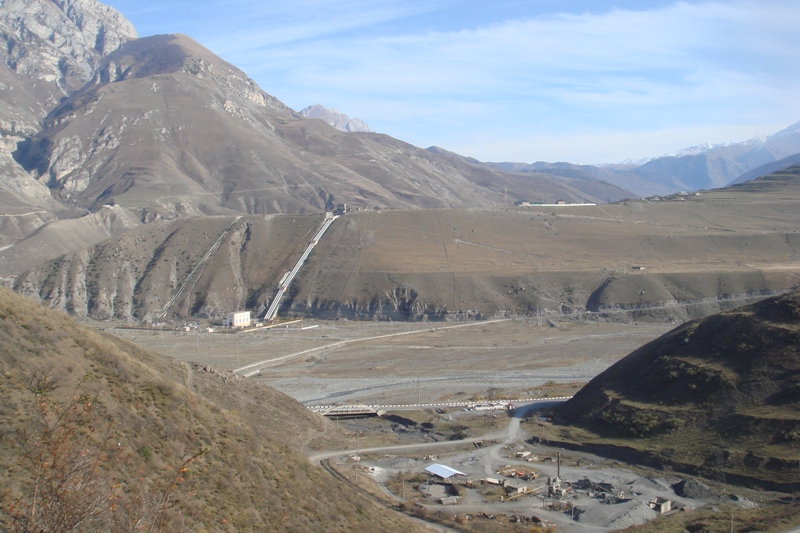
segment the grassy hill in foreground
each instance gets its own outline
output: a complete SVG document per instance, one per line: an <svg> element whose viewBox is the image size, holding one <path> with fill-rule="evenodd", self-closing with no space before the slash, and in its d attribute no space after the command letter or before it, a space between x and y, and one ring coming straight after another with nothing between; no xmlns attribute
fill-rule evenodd
<svg viewBox="0 0 800 533"><path fill-rule="evenodd" d="M621 457L658 464L734 482L752 483L780 490L797 490L800 479L798 460L800 456L800 292L794 292L685 324L627 356L594 379L570 400L556 409L556 423L573 425L558 429L561 438L590 444Z"/></svg>
<svg viewBox="0 0 800 533"><path fill-rule="evenodd" d="M282 393L232 375L196 365L193 369L144 350L122 340L82 326L69 318L0 288L0 415L4 421L0 433L0 467L5 475L0 491L0 529L11 530L14 513L30 514L35 479L39 479L37 513L43 520L62 520L85 509L91 517L80 526L82 531L131 531L138 520L170 530L215 531L415 531L417 526L353 493L295 451L322 431L322 420ZM32 529L55 530L53 523L40 522Z"/></svg>

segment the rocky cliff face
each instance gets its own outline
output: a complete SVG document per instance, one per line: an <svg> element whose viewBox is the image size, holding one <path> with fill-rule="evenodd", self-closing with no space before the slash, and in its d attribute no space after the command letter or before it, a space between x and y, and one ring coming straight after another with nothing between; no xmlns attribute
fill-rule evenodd
<svg viewBox="0 0 800 533"><path fill-rule="evenodd" d="M347 115L339 112L334 109L328 109L321 105L317 104L305 108L298 113L306 118L323 120L336 129L343 132L370 132L372 131L366 123L360 119L356 118L351 118Z"/></svg>
<svg viewBox="0 0 800 533"><path fill-rule="evenodd" d="M114 51L125 42L136 38L137 34L131 23L114 9L92 0L6 0L0 10L0 35L5 45L0 50L0 59L22 80L27 80L29 89L44 103L44 110L51 108L62 98L81 88L93 76L101 57Z"/></svg>
<svg viewBox="0 0 800 533"><path fill-rule="evenodd" d="M800 237L793 233L800 215L795 201L771 199L758 206L756 191L727 190L723 204L705 198L687 202L595 206L556 213L523 209L376 211L349 213L337 219L307 258L281 304L280 315L371 320L444 320L537 315L680 321L730 307L752 298L795 286ZM161 315L174 297L167 319L199 317L219 318L230 309L247 309L260 316L275 296L280 279L292 269L323 220L323 214L304 215L184 218L147 224L78 252L66 254L17 276L14 289L69 313L99 319L147 319ZM113 234L123 222L118 214L97 221L97 234ZM789 194L789 178L775 185L770 197ZM179 290L194 268L198 268L183 292ZM733 204L738 210L734 220L727 214ZM742 266L742 249L752 258ZM730 203L738 195L744 202ZM200 262L210 250L210 260Z"/></svg>
<svg viewBox="0 0 800 533"><path fill-rule="evenodd" d="M53 199L46 184L36 181L31 174L21 167L13 156L19 145L37 134L46 115L62 100L82 88L93 76L103 57L137 36L133 26L115 10L92 0L5 0L0 7L0 124L0 210L4 215L0 229L0 246L9 245L62 215L76 216L70 210Z"/></svg>

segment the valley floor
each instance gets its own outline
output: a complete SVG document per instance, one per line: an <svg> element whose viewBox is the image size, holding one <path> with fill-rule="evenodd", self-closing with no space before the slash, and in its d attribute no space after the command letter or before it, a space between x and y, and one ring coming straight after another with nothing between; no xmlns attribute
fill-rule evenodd
<svg viewBox="0 0 800 533"><path fill-rule="evenodd" d="M532 397L546 383L584 383L633 350L668 331L673 326L661 324L629 324L598 322L564 322L539 325L536 318L485 322L468 322L462 325L379 322L307 322L289 327L236 335L117 329L113 333L167 356L228 369L242 368L259 363L260 372L252 376L308 405L338 403L427 403L470 400L495 396Z"/></svg>
<svg viewBox="0 0 800 533"><path fill-rule="evenodd" d="M413 404L493 398L522 398L570 394L623 356L670 330L674 325L573 321L541 323L534 318L453 324L332 321L305 321L279 328L236 334L114 329L113 333L153 350L175 358L230 369L257 368L252 377L286 393L307 405L346 403ZM422 482L420 476L428 464L439 461L467 473L471 479L500 478L496 471L507 464L534 469L541 477L528 484L540 493L546 477L556 475L556 463L548 462L559 450L531 444L546 429L533 418L520 425L521 418L500 413L423 409L394 412L383 418L341 422L349 436L329 453L316 452L315 461L327 457L330 469L384 499L386 505L397 506L404 499L418 503L447 521L471 519L465 531L490 531L500 525L514 532L508 517L534 515L565 531L590 532L617 529L651 520L659 516L647 506L651 498L662 497L701 514L720 504L739 521L747 520L748 507L754 499L775 500L775 495L715 486L717 496L680 497L670 488L681 476L660 472L650 472L579 452L563 452L562 477L574 484L587 477L596 483L608 482L628 491L624 503L606 504L590 491L575 490L567 500L580 516L548 507L539 495L527 495L508 503L498 502L498 492L482 486L466 490L456 506L441 506L435 496L445 489ZM532 464L515 456L518 451L529 451L540 459ZM729 501L728 494L735 490L744 497ZM357 464L347 459L350 454L362 455ZM482 526L477 522L489 515L496 516Z"/></svg>

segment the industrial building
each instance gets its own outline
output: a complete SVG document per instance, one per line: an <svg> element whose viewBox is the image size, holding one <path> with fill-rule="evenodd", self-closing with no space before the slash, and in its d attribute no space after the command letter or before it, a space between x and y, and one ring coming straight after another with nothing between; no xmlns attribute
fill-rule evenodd
<svg viewBox="0 0 800 533"><path fill-rule="evenodd" d="M227 327L236 328L240 328L249 327L251 324L251 316L250 311L240 311L228 313L223 322L223 326Z"/></svg>
<svg viewBox="0 0 800 533"><path fill-rule="evenodd" d="M439 464L433 464L424 469L426 473L442 481L449 482L464 482L466 479L466 474L447 466Z"/></svg>

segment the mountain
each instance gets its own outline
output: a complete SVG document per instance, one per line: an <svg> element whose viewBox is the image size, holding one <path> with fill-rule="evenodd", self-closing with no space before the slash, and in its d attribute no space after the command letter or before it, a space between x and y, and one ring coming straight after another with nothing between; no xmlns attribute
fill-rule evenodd
<svg viewBox="0 0 800 533"><path fill-rule="evenodd" d="M632 170L632 173L646 180L667 186L677 190L691 191L723 187L734 181L741 175L760 166L795 154L800 153L800 121L766 138L755 138L744 142L713 146L705 146L685 150L686 155L667 156L655 159Z"/></svg>
<svg viewBox="0 0 800 533"><path fill-rule="evenodd" d="M527 312L535 303L529 293L507 296L504 286L523 276L525 286L539 285L530 276L543 262L562 279L567 269L579 269L579 292L567 297L567 281L557 281L559 306L602 309L616 285L595 267L619 261L597 247L606 238L618 239L626 251L636 240L617 235L611 212L630 221L646 211L664 217L663 227L673 227L677 216L694 220L695 215L675 206L655 207L633 202L576 216L550 212L561 231L554 241L542 238L539 214L527 218L503 210L519 200L546 203L558 200L603 204L637 196L612 181L646 184L627 167L601 168L559 164L494 168L440 149L424 150L379 133L342 133L321 120L304 118L261 89L246 74L184 35L164 35L141 38L119 14L92 1L61 2L31 0L0 5L6 63L0 70L9 82L1 110L10 120L5 138L7 171L0 180L0 276L22 276L9 282L19 290L80 315L131 319L154 315L164 303L157 286L174 288L196 258L196 252L170 237L175 232L201 247L239 216L225 242L245 255L249 240L262 237L286 255L258 264L258 255L251 256L252 266L232 255L215 257L220 273L209 272L204 286L175 309L174 316L216 315L232 305L262 306L302 236L276 229L285 222L271 216L310 214L307 230L327 211L346 203L349 219L333 226L353 248L365 247L364 255L339 258L345 264L369 257L371 262L349 270L328 265L331 286L310 284L311 293L292 294L286 303L294 312L374 316L441 317L466 309L472 313ZM412 258L438 230L441 244L424 259L446 255L433 273L402 260L388 266L385 259L370 255L380 250L366 227L374 222L384 232L395 210L415 211L395 221L420 230L398 240L396 252ZM450 251L470 249L469 233L490 226L494 235L481 235L479 246L526 261L492 282L492 263L473 263L470 253L450 255ZM787 285L782 271L765 274L757 282L737 271L730 284L740 292L770 290ZM472 296L454 301L453 278L457 271L469 272L463 279ZM741 243L724 239L723 279L732 274L728 245L741 251ZM631 264L662 253L641 243L641 251L629 253ZM763 257L775 257L765 243L778 238L774 228L758 240ZM699 232L731 223L715 205L716 227L697 222ZM596 253L591 275L570 259L591 255ZM585 228L590 241L565 239L571 228ZM52 72L52 56L59 57L66 70L59 76ZM450 226L441 218L456 210L459 224ZM779 142L790 146L793 133L786 131ZM722 291L687 291L705 298ZM675 283L665 292L652 291L668 300ZM583 227L590 220L604 231ZM351 284L363 276L363 289ZM208 236L195 232L208 226ZM452 287L443 298L442 286Z"/></svg>
<svg viewBox="0 0 800 533"><path fill-rule="evenodd" d="M0 213L4 214L0 228L0 246L8 246L45 224L62 217L79 216L79 212L52 199L48 186L36 180L15 161L12 155L18 144L35 135L41 129L41 122L50 110L64 98L83 87L91 78L102 58L128 40L137 38L132 25L113 9L91 0L36 1L24 0L7 0L0 7L0 38L3 42L0 52L0 160Z"/></svg>
<svg viewBox="0 0 800 533"><path fill-rule="evenodd" d="M122 44L137 37L136 31L129 21L112 8L92 0L58 0L48 1L26 0L5 0L0 11L0 26L5 46L0 51L0 59L24 87L26 95L35 105L28 109L21 108L18 104L15 109L41 119L65 97L81 89L93 76L103 56L110 54Z"/></svg>
<svg viewBox="0 0 800 533"><path fill-rule="evenodd" d="M372 134L348 135L317 120L305 120L261 89L244 74L185 36L156 36L131 41L104 59L92 83L57 107L46 119L43 130L18 151L16 158L50 188L61 202L95 211L110 203L141 212L162 214L167 217L204 215L319 212L341 203L363 208L423 208L494 205L506 186L519 194L576 198L582 193L551 179L526 180L453 162L384 135Z"/></svg>
<svg viewBox="0 0 800 533"><path fill-rule="evenodd" d="M725 189L649 202L632 200L612 205L519 208L351 211L335 220L297 274L280 310L281 315L377 320L448 320L462 317L527 316L539 310L548 315L588 316L609 321L621 316L645 320L686 320L797 285L800 166L789 170ZM175 296L167 318L178 321L191 317L218 319L232 309L247 309L262 315L285 273L295 264L324 220L323 214L196 217L146 223L91 246L30 267L13 281L14 290L76 315L101 320L144 320L159 316ZM56 233L39 233L19 245L24 250L57 249ZM99 234L113 231L124 210L107 207L95 230ZM0 266L23 267L13 248L0 252ZM189 290L177 292L187 279Z"/></svg>
<svg viewBox="0 0 800 533"><path fill-rule="evenodd" d="M132 25L112 9L91 0L74 1L22 0L0 4L0 58L0 130L0 247L2 276L17 273L64 253L92 245L143 224L184 217L222 215L323 212L343 203L355 209L406 209L492 206L524 199L610 202L630 195L617 187L575 180L568 182L544 175L519 177L433 154L387 136L373 133L345 134L318 120L307 120L264 91L240 71L184 35L164 35L138 39Z"/></svg>
<svg viewBox="0 0 800 533"><path fill-rule="evenodd" d="M755 482L771 488L790 490L797 479L797 444L800 439L800 292L793 292L702 319L688 322L629 355L596 377L570 400L554 409L558 422L585 428L592 432L589 441L607 447L614 445L634 450L652 462L683 470L704 473L712 477L725 476L730 482Z"/></svg>
<svg viewBox="0 0 800 533"><path fill-rule="evenodd" d="M351 118L346 115L335 110L326 108L319 104L316 104L305 108L298 113L302 116L311 119L321 119L336 129L343 132L370 132L372 131L365 122L357 118Z"/></svg>
<svg viewBox="0 0 800 533"><path fill-rule="evenodd" d="M741 143L707 144L684 149L674 154L623 164L598 166L540 162L531 164L505 162L484 164L492 168L509 172L525 173L542 172L552 175L577 177L609 183L633 192L641 196L667 195L682 191L693 191L723 187L734 182L740 182L739 177L762 165L770 164L796 154L800 153L800 121L766 138L755 138ZM780 167L765 167L768 173Z"/></svg>
<svg viewBox="0 0 800 533"><path fill-rule="evenodd" d="M607 183L624 189L633 192L635 196L647 196L655 194L668 194L676 191L675 189L667 185L655 183L632 172L635 167L630 165L606 166L579 165L565 162L550 163L544 162L537 162L532 164L520 163L486 163L489 167L504 171L529 174L536 173L575 179L579 179L601 183Z"/></svg>
<svg viewBox="0 0 800 533"><path fill-rule="evenodd" d="M740 176L728 185L741 184L788 168L800 164L800 153L798 153L780 160L764 164Z"/></svg>
<svg viewBox="0 0 800 533"><path fill-rule="evenodd" d="M613 201L631 195L617 187L565 183L547 176L522 177L440 157L388 136L364 132L356 136L341 132L323 122L304 118L258 87L248 76L184 35L163 35L138 39L133 26L116 11L93 0L14 0L0 4L0 131L0 251L30 238L48 259L39 228L48 225L47 235L87 230L85 245L98 243L97 216L77 224L73 222L110 206L129 212L119 219L138 219L143 223L189 216L319 212L343 204L362 209L406 209L493 206L517 199ZM126 223L108 231L106 237L133 226Z"/></svg>
<svg viewBox="0 0 800 533"><path fill-rule="evenodd" d="M379 506L309 462L296 451L324 432L333 435L336 429L292 399L268 387L207 366L183 364L142 349L126 341L88 328L60 313L49 311L0 287L0 367L4 373L0 386L0 410L4 415L0 454L3 497L0 501L0 530L57 531L76 530L65 525L87 513L80 531L130 531L142 529L163 531L271 531L279 525L280 531L423 531L421 526ZM37 487L39 499L34 510L31 496Z"/></svg>

